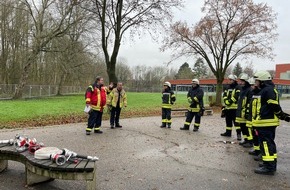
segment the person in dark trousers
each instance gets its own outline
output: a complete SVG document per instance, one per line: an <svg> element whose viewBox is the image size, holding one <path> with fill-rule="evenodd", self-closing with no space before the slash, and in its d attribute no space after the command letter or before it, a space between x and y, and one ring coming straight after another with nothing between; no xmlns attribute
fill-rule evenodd
<svg viewBox="0 0 290 190"><path fill-rule="evenodd" d="M253 171L258 174L270 175L274 175L277 167L277 153L275 141L276 127L279 126L279 119L289 122L290 118L289 114L283 112L280 106L279 101L279 97L278 92L275 88L272 78L269 72L265 71L258 71L254 76L256 85L260 90L257 95L253 96L252 109L252 123L253 127L257 130L259 138L261 155L263 163Z"/></svg>
<svg viewBox="0 0 290 190"><path fill-rule="evenodd" d="M241 145L244 147L249 148L253 146L252 140L253 142L252 130L246 126L247 119L246 116L247 110L249 106L252 97L252 93L251 86L248 81L250 79L249 78L248 74L244 73L242 73L239 77L239 84L241 88L241 90L238 101L238 105L236 115L236 122L239 123L243 137L244 141L239 143L239 145Z"/></svg>
<svg viewBox="0 0 290 190"><path fill-rule="evenodd" d="M189 90L187 96L188 101L190 105L189 106L185 123L184 122L184 126L179 130L189 130L191 122L195 116L194 128L193 131L196 132L199 130L200 125L201 121L201 117L203 114L204 110L204 106L203 99L204 93L202 89L199 84L199 80L197 79L193 79L192 82L192 86Z"/></svg>
<svg viewBox="0 0 290 190"><path fill-rule="evenodd" d="M107 105L110 107L111 107L110 120L110 125L111 129L118 128L122 128L122 127L119 122L120 116L121 111L123 107L127 107L127 96L125 90L124 91L122 82L118 82L117 85L117 87L113 89L110 93L108 97Z"/></svg>
<svg viewBox="0 0 290 190"><path fill-rule="evenodd" d="M225 106L224 110L225 114L226 126L226 131L227 132L219 134L222 136L231 137L232 131L232 127L234 126L236 130L237 136L237 140L241 141L241 130L239 124L236 122L235 121L236 118L237 104L240 92L240 88L237 83L237 78L236 76L231 74L231 75L228 76L229 81L229 85L228 86L225 90L223 94L223 99Z"/></svg>
<svg viewBox="0 0 290 190"><path fill-rule="evenodd" d="M104 82L103 77L97 76L95 82L87 88L85 97L86 99L86 105L92 109L89 112L88 125L86 129L86 135L89 135L93 128L95 133L103 133L100 129L102 122L102 120L103 110L106 104L106 87L104 86Z"/></svg>
<svg viewBox="0 0 290 190"><path fill-rule="evenodd" d="M252 110L253 96L257 95L259 93L260 89L256 86L255 81L255 80L253 77L249 79L249 82L251 86L251 96L249 105L247 109L246 110L246 114L245 114L247 119L247 123L246 124L247 128L251 130L252 131L253 141L253 149L249 150L249 154L254 156L258 156L260 154L260 150L258 134L257 130L252 126Z"/></svg>
<svg viewBox="0 0 290 190"><path fill-rule="evenodd" d="M172 106L176 100L175 94L174 93L171 89L171 85L170 82L165 82L163 86L162 97L162 125L159 127L164 128L166 128L166 124L168 128L171 128L172 121L171 118L171 112Z"/></svg>

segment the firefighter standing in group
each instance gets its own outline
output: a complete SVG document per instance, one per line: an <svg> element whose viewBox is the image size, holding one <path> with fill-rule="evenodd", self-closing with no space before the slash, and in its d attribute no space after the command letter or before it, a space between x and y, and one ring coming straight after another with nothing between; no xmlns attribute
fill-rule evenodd
<svg viewBox="0 0 290 190"><path fill-rule="evenodd" d="M228 86L225 90L223 94L223 99L225 106L224 108L226 124L226 131L227 132L219 134L222 136L231 137L232 131L232 127L234 126L236 130L238 140L241 140L241 132L239 124L236 122L235 122L237 107L238 97L239 99L240 88L237 83L237 76L236 76L232 74L228 76L229 81L229 85Z"/></svg>
<svg viewBox="0 0 290 190"><path fill-rule="evenodd" d="M104 85L104 81L103 77L98 76L93 84L89 86L86 92L86 105L91 107L91 109L88 114L89 114L88 123L86 130L86 135L89 135L93 128L95 133L103 133L100 129L102 122L102 120L103 110L106 104L106 88Z"/></svg>
<svg viewBox="0 0 290 190"><path fill-rule="evenodd" d="M289 122L290 120L289 114L284 113L281 108L279 102L279 97L278 92L275 88L272 78L269 72L265 71L258 71L254 76L256 85L260 90L257 94L253 96L252 105L252 126L257 130L259 138L261 155L262 157L263 164L253 171L258 174L270 175L274 175L277 167L277 152L276 148L275 139L276 127L279 126L279 119Z"/></svg>
<svg viewBox="0 0 290 190"><path fill-rule="evenodd" d="M111 111L110 112L110 125L111 129L118 128L122 128L122 127L119 122L120 116L121 111L123 107L127 107L127 96L125 91L123 88L123 84L122 82L118 82L116 87L112 89L112 90L108 96L107 104Z"/></svg>
<svg viewBox="0 0 290 190"><path fill-rule="evenodd" d="M246 116L247 110L249 107L250 102L252 97L252 92L250 83L248 82L249 78L248 74L244 73L241 73L239 79L239 84L241 88L241 90L238 101L238 105L236 115L236 122L239 123L243 137L244 141L239 143L239 145L241 145L244 147L249 148L253 146L252 142L253 140L253 138L251 128L248 128L246 125L247 120Z"/></svg>
<svg viewBox="0 0 290 190"><path fill-rule="evenodd" d="M201 117L203 114L204 110L204 106L203 99L204 93L202 89L199 84L199 80L197 79L193 79L192 82L192 86L189 90L187 96L188 101L190 105L188 109L186 120L183 127L180 128L180 130L189 130L191 122L195 116L194 128L193 130L194 132L198 131L199 127L200 127Z"/></svg>
<svg viewBox="0 0 290 190"><path fill-rule="evenodd" d="M252 131L253 141L253 149L249 150L249 154L251 155L258 156L260 153L260 149L258 135L257 131L252 125L252 110L253 96L257 95L259 93L260 89L256 86L255 81L255 80L252 76L249 80L249 84L251 85L251 97L249 105L247 109L246 110L246 116L245 116L247 120L246 125L248 129Z"/></svg>
<svg viewBox="0 0 290 190"><path fill-rule="evenodd" d="M171 89L171 85L170 82L165 82L163 86L162 97L162 125L159 127L164 128L166 128L166 124L168 128L171 128L172 121L171 118L171 110L172 106L176 100L175 94L174 93Z"/></svg>

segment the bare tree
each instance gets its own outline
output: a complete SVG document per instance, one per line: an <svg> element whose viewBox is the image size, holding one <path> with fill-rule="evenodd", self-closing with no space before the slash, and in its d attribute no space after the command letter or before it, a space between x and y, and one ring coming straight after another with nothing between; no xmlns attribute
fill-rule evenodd
<svg viewBox="0 0 290 190"><path fill-rule="evenodd" d="M7 0L0 2L0 44L1 42L0 51L0 82L8 84L14 83L18 82L19 76L20 74L19 69L21 66L21 60L25 57L27 37L27 15L23 8L23 4L17 1Z"/></svg>
<svg viewBox="0 0 290 190"><path fill-rule="evenodd" d="M131 80L132 78L132 73L129 66L124 63L120 62L116 65L116 75L120 82L121 80L126 86L127 81Z"/></svg>
<svg viewBox="0 0 290 190"><path fill-rule="evenodd" d="M92 1L91 0L83 2L89 4L83 5L89 10L95 13L100 23L101 39L101 43L104 56L107 67L107 71L109 78L110 82L117 82L116 67L117 59L119 51L123 37L126 32L130 31L132 36L137 33L138 34L142 30L147 30L156 28L163 25L168 21L171 21L172 15L172 9L177 8L182 6L183 0L132 0L128 1L122 0L96 0ZM91 6L93 2L94 6Z"/></svg>
<svg viewBox="0 0 290 190"><path fill-rule="evenodd" d="M76 19L72 19L72 14L74 9L77 5L77 1L46 0L39 1L29 0L21 0L29 16L29 20L31 21L29 33L30 35L28 41L29 51L27 57L24 61L19 83L18 83L13 99L17 99L22 97L22 92L28 78L32 64L37 62L37 60L40 55L40 53L46 51L47 46L54 38L59 37L65 35L69 28L75 24L77 20ZM81 19L83 18L78 18L78 20Z"/></svg>
<svg viewBox="0 0 290 190"><path fill-rule="evenodd" d="M173 55L176 57L186 55L188 56L197 55L201 56L207 63L217 79L217 84L216 103L221 104L221 96L222 84L226 71L233 61L240 57L246 58L250 56L257 56L271 59L273 57L272 48L272 44L277 38L275 31L277 27L275 23L276 19L276 15L268 5L264 3L259 3L255 4L252 0L245 0L241 1L233 0L206 0L202 10L206 15L192 28L188 27L186 23L182 22L176 22L171 28L169 37L165 40L163 48L168 47L176 49L177 54Z"/></svg>
<svg viewBox="0 0 290 190"><path fill-rule="evenodd" d="M247 74L251 77L253 77L255 71L254 70L253 64L252 63L248 63L250 64L247 64L243 70L245 70L243 72Z"/></svg>

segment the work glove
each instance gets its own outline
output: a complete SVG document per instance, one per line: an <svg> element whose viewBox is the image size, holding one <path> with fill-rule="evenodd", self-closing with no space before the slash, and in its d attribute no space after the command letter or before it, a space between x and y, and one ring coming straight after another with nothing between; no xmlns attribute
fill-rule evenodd
<svg viewBox="0 0 290 190"><path fill-rule="evenodd" d="M190 106L190 108L196 108L197 106L196 102L192 102Z"/></svg>
<svg viewBox="0 0 290 190"><path fill-rule="evenodd" d="M199 111L199 115L202 116L204 115L205 108L203 106Z"/></svg>
<svg viewBox="0 0 290 190"><path fill-rule="evenodd" d="M191 98L188 98L188 103L191 104L193 103L191 102L193 102Z"/></svg>
<svg viewBox="0 0 290 190"><path fill-rule="evenodd" d="M225 118L226 114L226 111L225 106L222 106L221 117L221 118Z"/></svg>
<svg viewBox="0 0 290 190"><path fill-rule="evenodd" d="M228 104L228 106L232 104L234 102L230 99L228 100L226 100L224 101L227 106Z"/></svg>
<svg viewBox="0 0 290 190"><path fill-rule="evenodd" d="M281 109L281 111L276 114L276 115L279 119L284 120L288 122L289 122L290 118L289 119L290 115L286 113L284 113Z"/></svg>

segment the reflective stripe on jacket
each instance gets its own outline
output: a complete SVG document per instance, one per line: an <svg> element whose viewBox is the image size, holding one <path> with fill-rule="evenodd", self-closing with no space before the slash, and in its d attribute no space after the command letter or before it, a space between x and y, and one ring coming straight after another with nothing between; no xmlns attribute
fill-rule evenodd
<svg viewBox="0 0 290 190"><path fill-rule="evenodd" d="M123 88L120 92L117 88L114 88L110 93L108 97L107 103L108 105L112 105L113 107L117 107L117 103L119 99L120 96L120 107L121 109L124 105L126 108L127 104L127 96L125 91Z"/></svg>
<svg viewBox="0 0 290 190"><path fill-rule="evenodd" d="M240 92L239 86L236 84L231 84L233 85L229 85L229 87L224 91L223 96L223 100L225 105L225 109L237 109L237 104Z"/></svg>
<svg viewBox="0 0 290 190"><path fill-rule="evenodd" d="M95 84L89 86L86 92L86 104L90 104L90 105L93 110L102 111L104 107L106 104L106 91L105 87L97 88L99 87Z"/></svg>
<svg viewBox="0 0 290 190"><path fill-rule="evenodd" d="M202 107L204 106L203 101L204 91L203 93L202 87L201 89L199 85L197 87L193 87L189 89L187 96L188 101L190 104L188 110L188 111L193 112L199 112Z"/></svg>
<svg viewBox="0 0 290 190"><path fill-rule="evenodd" d="M251 86L248 84L246 84L242 89L238 100L237 107L236 118L236 122L241 123L246 123L247 120L246 115L247 109L249 109L250 102L252 97Z"/></svg>
<svg viewBox="0 0 290 190"><path fill-rule="evenodd" d="M166 88L166 90L162 92L162 108L170 108L168 109L172 108L172 104L175 104L173 103L177 100L176 99L174 92L171 90L167 90Z"/></svg>
<svg viewBox="0 0 290 190"><path fill-rule="evenodd" d="M262 88L260 92L256 95L253 96L252 107L252 123L253 127L264 127L279 126L279 120L277 116L275 114L273 108L272 110L273 105L279 105L279 98L278 93L276 89L274 89L274 86L268 85L266 87Z"/></svg>

